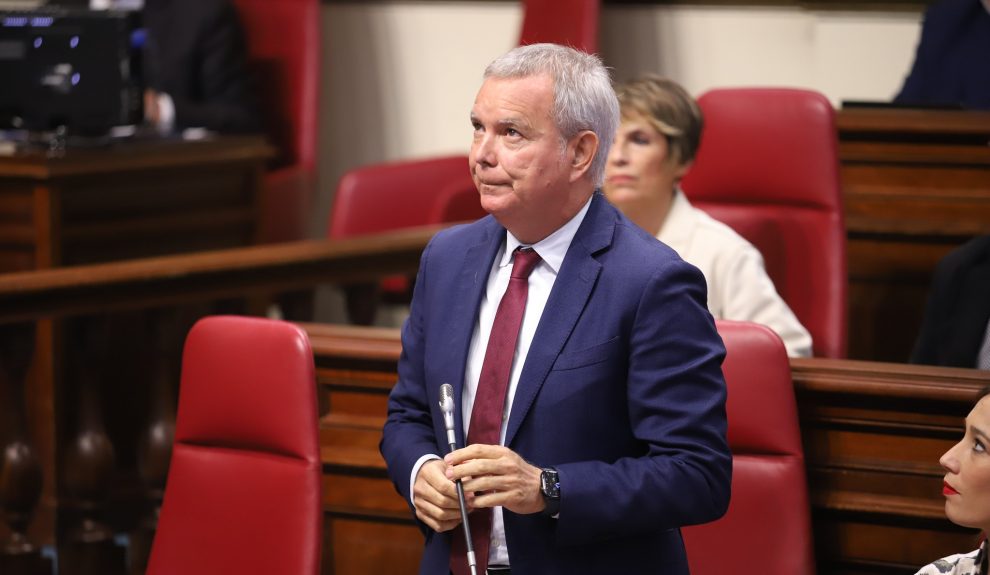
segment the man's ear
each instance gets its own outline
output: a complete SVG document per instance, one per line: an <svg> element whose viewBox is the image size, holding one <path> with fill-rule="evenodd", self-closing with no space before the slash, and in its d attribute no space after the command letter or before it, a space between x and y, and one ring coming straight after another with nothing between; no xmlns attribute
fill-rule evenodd
<svg viewBox="0 0 990 575"><path fill-rule="evenodd" d="M568 156L571 161L571 172L570 181L575 182L587 173L591 165L599 146L599 140L596 134L589 130L581 132L572 138L570 146L571 152Z"/></svg>

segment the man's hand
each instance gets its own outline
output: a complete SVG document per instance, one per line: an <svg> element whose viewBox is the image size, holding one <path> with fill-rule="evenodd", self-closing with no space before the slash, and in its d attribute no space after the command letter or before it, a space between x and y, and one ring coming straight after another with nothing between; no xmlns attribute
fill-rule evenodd
<svg viewBox="0 0 990 575"><path fill-rule="evenodd" d="M146 122L157 127L160 121L160 111L158 101L158 93L151 89L146 89L144 93L144 114Z"/></svg>
<svg viewBox="0 0 990 575"><path fill-rule="evenodd" d="M545 506L540 490L540 481L541 469L528 463L513 451L503 446L473 444L446 455L444 460L447 464L446 478L451 481L462 479L464 492L476 494L471 503L472 508L478 508L499 506L519 514L530 514L542 511Z"/></svg>
<svg viewBox="0 0 990 575"><path fill-rule="evenodd" d="M448 531L460 524L460 509L455 484L444 475L446 465L440 460L431 460L422 465L416 477L413 489L413 500L417 517L435 531L440 532Z"/></svg>

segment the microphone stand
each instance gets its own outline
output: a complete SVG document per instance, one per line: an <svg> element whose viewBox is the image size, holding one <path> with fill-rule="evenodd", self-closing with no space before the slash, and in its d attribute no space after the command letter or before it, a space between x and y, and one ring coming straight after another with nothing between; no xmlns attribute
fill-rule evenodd
<svg viewBox="0 0 990 575"><path fill-rule="evenodd" d="M456 450L456 435L454 429L454 414L453 387L449 384L445 383L440 386L440 399L439 404L444 420L450 452ZM477 575L477 563L468 518L467 508L461 479L454 482L457 492L463 529L466 542L466 553L471 575Z"/></svg>
<svg viewBox="0 0 990 575"><path fill-rule="evenodd" d="M477 566L472 537L469 524L465 497L461 480L459 478L455 483L459 502L462 525L466 542L467 550L466 554L471 574L472 575L477 575ZM456 450L456 444L452 442L449 445L451 451Z"/></svg>

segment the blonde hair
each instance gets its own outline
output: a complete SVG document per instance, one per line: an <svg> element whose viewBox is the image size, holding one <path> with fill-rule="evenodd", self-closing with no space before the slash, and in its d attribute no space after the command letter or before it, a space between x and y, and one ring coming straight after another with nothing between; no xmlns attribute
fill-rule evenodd
<svg viewBox="0 0 990 575"><path fill-rule="evenodd" d="M671 157L680 165L685 165L694 160L700 141L703 125L703 115L696 101L684 88L672 80L652 74L648 74L623 83L616 87L617 96L620 104L621 116L624 120L642 119L650 123L656 130L667 138Z"/></svg>

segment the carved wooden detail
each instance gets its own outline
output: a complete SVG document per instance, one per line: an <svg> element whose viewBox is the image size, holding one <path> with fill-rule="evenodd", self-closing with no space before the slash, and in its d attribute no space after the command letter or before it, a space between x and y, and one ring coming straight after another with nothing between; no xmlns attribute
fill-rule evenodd
<svg viewBox="0 0 990 575"><path fill-rule="evenodd" d="M38 575L51 572L51 565L42 558L39 547L29 538L28 529L41 495L42 485L42 473L36 450L31 439L26 418L27 408L23 391L24 381L33 352L32 346L34 327L31 323L0 326L0 572L18 575Z"/></svg>

